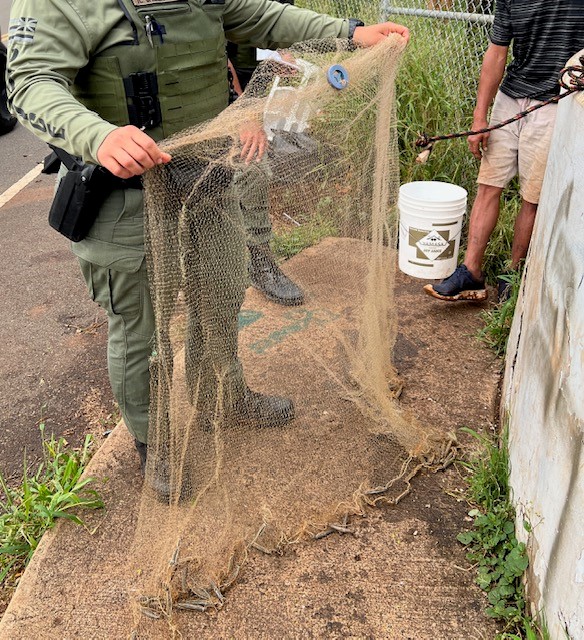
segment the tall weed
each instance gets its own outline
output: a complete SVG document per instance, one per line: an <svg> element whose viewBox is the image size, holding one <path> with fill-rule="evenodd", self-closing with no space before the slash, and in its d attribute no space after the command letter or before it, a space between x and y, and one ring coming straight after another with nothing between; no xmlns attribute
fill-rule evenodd
<svg viewBox="0 0 584 640"><path fill-rule="evenodd" d="M484 326L478 331L478 338L488 346L499 356L504 356L506 352L507 344L511 328L516 306L521 283L522 274L522 270L516 270L500 276L501 280L509 284L509 297L504 301L490 309L482 312L481 317L484 322Z"/></svg>

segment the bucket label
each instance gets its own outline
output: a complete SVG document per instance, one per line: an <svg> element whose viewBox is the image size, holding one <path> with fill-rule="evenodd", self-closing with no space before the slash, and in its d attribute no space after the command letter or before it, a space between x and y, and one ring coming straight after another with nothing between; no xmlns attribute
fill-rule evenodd
<svg viewBox="0 0 584 640"><path fill-rule="evenodd" d="M447 230L439 232L435 230L428 231L424 230L417 230L410 228L409 240L409 244L417 249L418 258L432 260L451 258L453 254L455 241L450 239L450 231Z"/></svg>

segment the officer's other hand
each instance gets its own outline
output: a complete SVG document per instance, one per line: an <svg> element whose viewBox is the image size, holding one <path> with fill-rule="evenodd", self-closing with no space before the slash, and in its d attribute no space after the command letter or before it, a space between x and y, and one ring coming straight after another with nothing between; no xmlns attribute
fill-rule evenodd
<svg viewBox="0 0 584 640"><path fill-rule="evenodd" d="M136 127L129 125L114 130L106 137L98 149L97 156L98 162L116 176L125 179L143 174L144 172L158 164L170 162L171 158L169 154L161 151L153 139Z"/></svg>
<svg viewBox="0 0 584 640"><path fill-rule="evenodd" d="M488 145L489 133L483 133L467 137L469 149L475 158L481 160L483 153L487 151ZM488 122L485 120L475 120L472 126L472 130L476 131L488 127Z"/></svg>
<svg viewBox="0 0 584 640"><path fill-rule="evenodd" d="M356 27L353 36L353 40L357 45L365 47L373 46L386 37L393 33L397 33L403 37L407 44L410 36L409 30L405 26L390 22L386 22L373 25L361 27Z"/></svg>
<svg viewBox="0 0 584 640"><path fill-rule="evenodd" d="M232 86L234 91L238 97L243 94L243 90L236 71L233 65L229 59L227 61L228 68L231 74L231 78Z"/></svg>
<svg viewBox="0 0 584 640"><path fill-rule="evenodd" d="M257 123L249 123L242 128L240 132L240 140L243 147L240 156L248 166L255 157L258 163L263 156L267 147L267 137L261 125Z"/></svg>

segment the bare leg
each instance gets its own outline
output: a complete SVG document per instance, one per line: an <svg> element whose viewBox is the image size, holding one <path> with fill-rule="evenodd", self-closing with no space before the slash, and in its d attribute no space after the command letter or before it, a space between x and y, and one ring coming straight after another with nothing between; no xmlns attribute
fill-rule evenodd
<svg viewBox="0 0 584 640"><path fill-rule="evenodd" d="M514 270L518 268L520 262L526 257L531 237L537 211L538 205L522 200L521 208L515 221L513 242L511 256L511 266Z"/></svg>
<svg viewBox="0 0 584 640"><path fill-rule="evenodd" d="M467 248L464 263L474 277L480 279L482 272L482 263L485 251L491 234L496 226L500 209L500 199L503 189L489 185L479 184L477 195L471 212Z"/></svg>

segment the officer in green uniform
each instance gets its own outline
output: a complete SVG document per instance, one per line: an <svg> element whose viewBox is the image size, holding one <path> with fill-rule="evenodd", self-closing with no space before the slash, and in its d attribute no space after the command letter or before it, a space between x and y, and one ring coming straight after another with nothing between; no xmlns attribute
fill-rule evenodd
<svg viewBox="0 0 584 640"><path fill-rule="evenodd" d="M259 189L256 181L255 188L246 190L244 181L241 193L241 204L247 236L246 240L249 253L248 275L252 286L261 291L271 300L279 304L290 306L301 305L304 300L304 295L300 287L281 271L271 251L269 244L272 234L266 185ZM245 89L258 64L257 48L247 44L239 44L227 42L227 56L233 66L234 74L231 96ZM294 4L294 0L277 0L283 4Z"/></svg>
<svg viewBox="0 0 584 640"><path fill-rule="evenodd" d="M408 38L407 28L390 23L363 27L358 21L337 19L266 0L14 0L11 8L8 79L9 105L19 121L42 139L90 163L102 165L118 178L127 180L171 159L155 142L182 129L218 115L228 104L226 40L266 48L287 47L297 41L327 37L350 37L363 46L371 46L394 31ZM122 184L107 197L87 238L73 245L91 296L108 314L108 365L111 383L126 425L134 436L143 462L146 456L149 403L149 362L154 346L154 318L144 257L143 194L136 182ZM219 365L232 377L232 413L244 412L248 422L260 425L283 425L294 416L290 400L253 393L246 387L237 357L237 312L243 298L239 275L244 269L243 240L227 236L206 254L197 256L201 274L214 273L208 262L224 258L224 264L234 265L233 287L224 288L201 277L201 296L213 296L219 318L225 321L218 329L220 335L206 338L225 347ZM205 363L205 343L192 349L203 369L213 370L213 363ZM250 144L245 151L262 153Z"/></svg>

